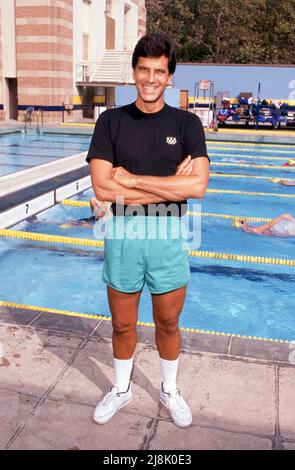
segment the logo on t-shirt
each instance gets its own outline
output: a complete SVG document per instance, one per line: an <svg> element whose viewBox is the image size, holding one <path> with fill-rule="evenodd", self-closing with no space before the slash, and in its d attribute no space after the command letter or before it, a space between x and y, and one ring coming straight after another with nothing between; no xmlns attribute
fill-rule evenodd
<svg viewBox="0 0 295 470"><path fill-rule="evenodd" d="M171 144L169 145L174 145L178 142L177 141L176 137L166 137L166 143Z"/></svg>

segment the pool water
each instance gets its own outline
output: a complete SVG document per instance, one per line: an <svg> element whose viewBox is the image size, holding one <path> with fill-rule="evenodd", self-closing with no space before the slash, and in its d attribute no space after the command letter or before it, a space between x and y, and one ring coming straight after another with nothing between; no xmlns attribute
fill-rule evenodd
<svg viewBox="0 0 295 470"><path fill-rule="evenodd" d="M217 261L206 262L199 259L191 259L191 278L186 301L180 320L180 325L186 327L270 338L293 340L294 336L294 313L295 294L292 289L295 281L294 268L242 264ZM0 287L0 298L18 303L100 315L110 315L107 305L106 289L101 280L103 261L103 253L98 250L57 246L48 246L44 244L2 240L0 247L0 268L5 277ZM140 301L139 320L152 323L151 302L148 291L145 287Z"/></svg>
<svg viewBox="0 0 295 470"><path fill-rule="evenodd" d="M294 284L295 278L295 267L191 257L190 261L191 277L186 301L180 320L181 326L190 328L291 341L295 339L295 318L294 314L295 296ZM30 305L75 311L83 314L110 315L105 286L101 280L103 257L101 249L75 245L51 244L32 241L0 238L0 269L2 281L0 285L0 299ZM253 235L233 228L232 221L218 216L222 214L273 218L284 212L294 213L294 199L275 196L245 195L243 191L263 192L295 195L295 187L284 187L266 180L259 180L252 177L257 174L246 168L248 178L210 176L209 189L235 190L242 194L213 193L209 192L201 203L202 212L212 214L201 217L201 245L197 248L207 251L289 259L294 259L295 237L282 238ZM12 228L25 231L94 239L93 226L72 226L71 221L91 216L90 208L65 206L60 204L37 215L37 219L23 222ZM287 150L291 156L294 148L290 146L267 146L255 145L242 147L236 144L209 142L208 151L221 154L210 157L212 162L219 161L225 151L216 150L217 146L226 148L227 153L243 155L283 155ZM145 286L142 294L139 309L139 321L152 322L151 296ZM87 201L94 193L90 189L72 199ZM199 201L190 200L190 210L200 210ZM274 176L275 171L271 172L267 169L260 172L265 176ZM228 174L236 172L236 168L228 166L224 172ZM285 178L288 170L282 170L282 174Z"/></svg>
<svg viewBox="0 0 295 470"><path fill-rule="evenodd" d="M85 151L88 149L91 137L86 135L71 135L51 134L41 133L43 134L30 133L26 134L22 133L6 134L0 136L0 176L26 169Z"/></svg>

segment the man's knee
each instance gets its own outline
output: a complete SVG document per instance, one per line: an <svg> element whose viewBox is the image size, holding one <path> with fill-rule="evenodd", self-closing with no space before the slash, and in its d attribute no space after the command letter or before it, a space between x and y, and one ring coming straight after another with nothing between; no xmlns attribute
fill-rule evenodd
<svg viewBox="0 0 295 470"><path fill-rule="evenodd" d="M136 322L125 322L121 320L114 320L113 318L112 323L114 332L118 335L122 335L134 332L136 329Z"/></svg>
<svg viewBox="0 0 295 470"><path fill-rule="evenodd" d="M168 317L170 318L161 319L157 321L156 322L156 330L163 333L168 334L175 334L178 330L178 317Z"/></svg>

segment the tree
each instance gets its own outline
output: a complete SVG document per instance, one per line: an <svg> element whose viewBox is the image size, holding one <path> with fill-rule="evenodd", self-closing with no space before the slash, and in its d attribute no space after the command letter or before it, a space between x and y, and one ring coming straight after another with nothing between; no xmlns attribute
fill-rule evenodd
<svg viewBox="0 0 295 470"><path fill-rule="evenodd" d="M202 34L197 28L194 21L194 15L188 5L186 0L164 0L160 1L150 0L146 0L147 14L147 28L149 32L161 31L170 35L174 40L177 50L178 59L183 61L195 59L196 60L198 56L198 50Z"/></svg>
<svg viewBox="0 0 295 470"><path fill-rule="evenodd" d="M149 31L164 31L173 37L176 43L179 61L198 61L220 63L295 63L295 0L285 0L281 2L274 0L162 0L146 0L147 14L147 25Z"/></svg>

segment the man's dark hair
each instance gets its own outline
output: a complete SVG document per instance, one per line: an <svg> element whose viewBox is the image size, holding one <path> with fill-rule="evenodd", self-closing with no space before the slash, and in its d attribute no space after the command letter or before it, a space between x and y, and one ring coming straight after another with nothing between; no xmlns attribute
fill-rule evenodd
<svg viewBox="0 0 295 470"><path fill-rule="evenodd" d="M142 37L137 43L134 50L132 57L132 68L135 69L137 64L140 57L147 57L158 58L163 55L168 58L168 69L170 74L174 74L176 67L176 55L174 46L172 42L166 34L158 32L160 33L149 33Z"/></svg>

